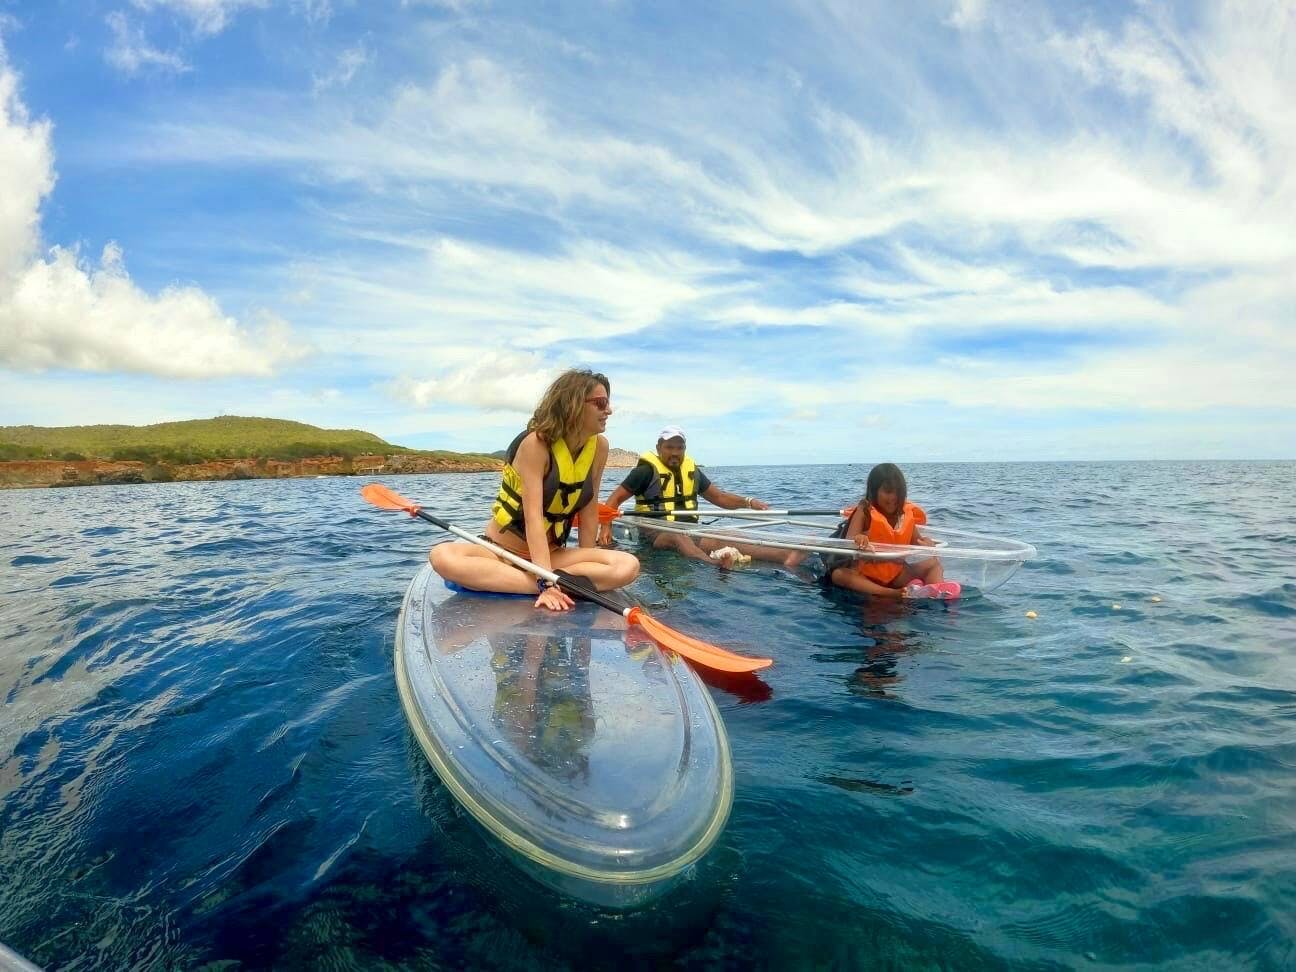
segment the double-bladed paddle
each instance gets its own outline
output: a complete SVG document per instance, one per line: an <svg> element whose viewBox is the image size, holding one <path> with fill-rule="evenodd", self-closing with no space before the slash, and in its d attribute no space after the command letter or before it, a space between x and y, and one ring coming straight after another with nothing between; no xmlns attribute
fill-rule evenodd
<svg viewBox="0 0 1296 972"><path fill-rule="evenodd" d="M849 516L851 509L771 509L767 510L745 509L730 510L721 508L705 508L682 510L638 511L624 512L617 508L601 503L598 508L600 523L608 523L623 516L665 518L669 517L688 516L755 518L799 516Z"/></svg>
<svg viewBox="0 0 1296 972"><path fill-rule="evenodd" d="M410 500L377 483L371 483L361 489L361 495L371 504L382 509L402 511L433 524L465 541L484 547L520 569L557 585L562 591L575 598L589 601L623 616L631 624L638 625L660 645L699 665L721 672L736 673L750 673L770 666L773 659L742 656L678 632L647 614L641 607L631 603L622 596L598 591L589 579L562 571L550 571L491 542L458 527L428 512Z"/></svg>

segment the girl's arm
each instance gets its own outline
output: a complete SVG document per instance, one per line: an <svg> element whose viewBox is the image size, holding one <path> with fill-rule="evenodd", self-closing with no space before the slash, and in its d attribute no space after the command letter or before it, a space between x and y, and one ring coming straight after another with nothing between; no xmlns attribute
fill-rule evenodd
<svg viewBox="0 0 1296 972"><path fill-rule="evenodd" d="M577 513L577 525L579 532L579 547L592 549L595 545L599 530L598 515L598 484L601 483L609 447L606 437L599 434L597 443L596 456L592 469L593 481L596 487L589 501Z"/></svg>
<svg viewBox="0 0 1296 972"><path fill-rule="evenodd" d="M871 512L867 500L861 499L848 523L846 534L846 539L854 540L857 547L861 549L870 549L872 545L868 537L868 526L871 520Z"/></svg>

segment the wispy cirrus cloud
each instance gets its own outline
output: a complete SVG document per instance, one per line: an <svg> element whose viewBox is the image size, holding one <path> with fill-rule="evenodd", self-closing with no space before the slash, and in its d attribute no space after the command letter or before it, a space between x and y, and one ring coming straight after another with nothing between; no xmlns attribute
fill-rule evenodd
<svg viewBox="0 0 1296 972"><path fill-rule="evenodd" d="M149 42L140 26L129 21L125 14L117 10L107 14L106 21L112 34L112 42L105 48L104 57L109 64L128 75L151 71L182 73L191 69L179 53L157 49Z"/></svg>
<svg viewBox="0 0 1296 972"><path fill-rule="evenodd" d="M372 55L365 44L361 43L344 50L339 54L333 67L321 74L315 74L312 87L316 93L337 87L344 87L349 84L355 76L370 60Z"/></svg>
<svg viewBox="0 0 1296 972"><path fill-rule="evenodd" d="M487 4L400 4L370 11L362 41L340 7L313 23L323 42L282 71L225 73L194 44L193 91L146 105L132 126L81 150L82 171L145 170L163 186L237 185L268 256L244 266L231 256L220 275L251 306L278 307L309 335L323 369L351 366L378 411L483 409L509 428L541 377L571 362L607 367L617 387L618 420L631 430L661 418L722 424L727 416L770 416L836 455L867 415L927 408L963 413L988 433L1049 416L1062 429L1095 410L1187 421L1209 409L1238 414L1239 442L1249 437L1248 408L1288 409L1296 278L1296 178L1293 173L1296 17L1289 5L1264 0L1185 11L1154 8L1006 7L991 0L969 0L901 10L829 0L763 7L759 19L738 6L679 11L651 30L616 4L551 17ZM304 7L141 0L136 15L176 19L206 38L244 16L274 39ZM200 205L193 215L215 252L227 224ZM273 346L241 324L253 346Z"/></svg>
<svg viewBox="0 0 1296 972"><path fill-rule="evenodd" d="M168 10L184 18L199 32L205 34L216 34L223 30L240 10L263 8L269 6L269 0L130 0L134 7L144 11ZM318 5L308 5L308 9L318 11Z"/></svg>
<svg viewBox="0 0 1296 972"><path fill-rule="evenodd" d="M1132 147L1099 126L1082 125L1062 136L1030 127L1008 139L941 126L915 140L879 133L810 94L805 119L816 151L828 161L811 166L804 152L766 152L761 131L713 138L690 158L671 125L637 141L564 120L501 64L477 58L444 68L433 85L400 87L389 110L372 123L278 135L267 131L241 146L249 162L301 164L340 179L379 179L380 192L453 184L496 204L548 216L590 206L630 213L639 191L655 201L652 211L631 216L631 225L659 234L659 212L710 246L796 251L824 261L839 297L794 290L790 300L760 300L770 281L743 270L727 276L715 265L689 289L669 284L678 269L626 289L609 268L569 261L567 274L541 257L506 259L445 238L429 251L438 303L454 320L477 320L507 329L509 319L533 323L532 344L561 341L600 317L621 322L603 333L647 328L673 308L721 326L811 325L895 338L912 328L970 331L1009 327L1137 331L1193 341L1192 282L1148 289L1137 281L1092 278L1092 271L1152 269L1206 275L1281 266L1291 259L1293 242L1282 221L1290 205L1259 215L1255 205L1281 189L1279 174L1260 180L1261 167L1230 164L1230 171L1251 171L1251 181L1203 189L1199 173L1160 143ZM1189 79L1151 68L1137 37L1080 40L1056 71L1102 74L1090 61L1097 47L1110 64L1145 64L1130 84L1166 86L1162 102ZM236 143L222 126L167 131L170 150L194 159ZM1164 114L1175 123L1165 137L1201 134L1203 152L1225 154L1238 144L1184 118L1185 109ZM590 315L591 297L608 277L632 299L625 306ZM1008 395L1009 408L1073 407L1061 381L1058 396ZM1091 401L1123 408L1140 387L1117 395L1107 380L1083 384ZM888 258L881 274L847 255L861 240L876 244ZM1147 394L1147 407L1162 408L1167 396ZM1047 271L1029 267L1043 256L1055 262ZM1048 40L1058 49L1057 33L1039 33L1031 41ZM1019 255L1004 259L1004 241L1012 240ZM1237 391L1245 387L1245 369L1236 369ZM1201 343L1203 364L1217 352ZM700 307L702 293L722 295ZM940 239L941 252L919 245ZM621 274L635 261L628 249ZM994 29L987 15L975 24Z"/></svg>

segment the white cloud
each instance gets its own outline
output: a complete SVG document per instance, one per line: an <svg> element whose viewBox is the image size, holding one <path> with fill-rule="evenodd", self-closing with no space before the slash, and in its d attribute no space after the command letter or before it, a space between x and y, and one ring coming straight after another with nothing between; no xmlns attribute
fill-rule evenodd
<svg viewBox="0 0 1296 972"><path fill-rule="evenodd" d="M394 397L422 408L434 404L447 404L463 407L475 407L487 410L530 414L559 369L546 362L540 355L505 351L487 351L470 364L447 372L435 378L418 380L406 377L393 381L390 391Z"/></svg>
<svg viewBox="0 0 1296 972"><path fill-rule="evenodd" d="M631 75L660 67L660 86L637 91L608 74L597 98L584 89L584 62L547 71L499 39L514 24L502 13L491 36L427 33L378 64L385 37L369 38L316 84L341 88L366 63L365 81L414 63L408 74L386 76L391 97L345 103L350 91L277 115L275 99L201 102L185 121L156 126L125 157L252 169L301 181L318 200L330 258L294 254L321 341L331 353L364 355L375 370L406 374L395 390L420 407L465 400L529 411L538 374L557 350L669 323L682 337L749 325L813 325L868 336L890 353L886 371L823 384L829 398L765 376L769 361L727 373L723 394L708 386L715 362L694 362L645 392L620 395L624 417L660 415L659 386L677 394L662 417L713 416L775 400L793 415L827 414L837 401L868 401L871 413L917 401L1033 412L1101 408L1166 410L1287 404L1282 364L1293 362L1291 307L1296 306L1296 127L1292 8L1287 3L1203 9L1201 23L1171 24L1146 4L1107 15L1108 30L1058 28L1043 10L957 0L946 23L965 31L932 30L921 51L896 52L883 88L868 74L873 54L892 38L877 9L847 3L806 5L832 21L815 50L826 71L805 60L776 65L766 88L741 71L699 77L622 47ZM1136 348L1117 352L1070 347L1043 368L983 353L915 362L903 338L916 329L962 337L1011 329L1082 333L1091 342L1113 335ZM514 381L497 382L476 362L470 341L541 357L498 364ZM591 40L597 60L611 64L608 48ZM430 38L425 62L409 53ZM436 226L420 239L403 228Z"/></svg>
<svg viewBox="0 0 1296 972"><path fill-rule="evenodd" d="M327 25L333 16L333 10L331 0L293 0L293 8L301 13L310 24L320 26Z"/></svg>
<svg viewBox="0 0 1296 972"><path fill-rule="evenodd" d="M21 369L67 368L95 372L125 371L188 378L228 375L266 375L303 353L283 322L268 316L252 329L223 314L213 299L195 287L171 287L154 296L144 292L126 275L120 250L110 243L97 265L79 260L76 251L54 246L46 260L39 255L39 207L54 185L50 124L31 121L17 91L17 75L8 66L0 48L0 159L4 160L3 180L6 192L0 197L0 365Z"/></svg>
<svg viewBox="0 0 1296 972"><path fill-rule="evenodd" d="M1075 287L1061 290L1043 278L1013 278L997 288L982 290L943 288L920 282L891 283L871 281L862 277L842 281L860 300L837 300L820 304L774 306L742 300L702 312L703 319L728 326L804 326L846 328L875 338L900 342L913 330L964 335L993 328L1038 331L1102 330L1112 332L1167 333L1183 320L1180 311L1133 287Z"/></svg>
<svg viewBox="0 0 1296 972"><path fill-rule="evenodd" d="M50 124L47 120L32 121L17 92L18 76L8 66L3 46L0 46L0 153L4 190L0 195L0 288L4 287L24 266L39 241L39 204L53 188L54 180Z"/></svg>
<svg viewBox="0 0 1296 972"><path fill-rule="evenodd" d="M414 362L434 362L434 368L471 361L482 345L530 351L567 344L578 348L587 341L630 334L711 297L720 289L706 282L717 268L679 253L637 252L586 242L552 254L538 254L487 246L445 236L426 238L356 228L358 254L343 260L301 261L288 294L309 294L310 306L328 314L314 334L322 349L349 356L364 355L403 372Z"/></svg>
<svg viewBox="0 0 1296 972"><path fill-rule="evenodd" d="M548 256L505 251L444 238L436 242L427 255L434 291L481 308L493 301L509 308L504 314L536 332L531 339L540 344L580 334L587 337L627 334L660 320L669 308L699 299L705 291L698 281L706 272L706 266L681 254L634 253L595 243L580 243L566 252Z"/></svg>
<svg viewBox="0 0 1296 972"><path fill-rule="evenodd" d="M431 86L402 85L385 113L368 123L331 118L299 123L248 117L167 128L143 150L164 158L297 164L340 180L394 180L407 185L452 184L498 201L498 191L509 192L511 205L555 214L580 201L633 214L636 222L659 225L666 218L716 241L755 249L822 254L907 227L924 229L954 243L975 247L995 227L1018 234L1039 251L1102 266L1133 267L1273 261L1296 248L1284 209L1264 207L1270 184L1284 176L1283 152L1270 151L1265 186L1203 187L1181 154L1177 129L1171 141L1109 130L1086 119L1064 138L1053 131L1024 129L990 134L957 128L940 117L914 119L920 133L910 139L881 134L811 92L777 108L801 114L816 136L803 151L778 151L739 108L733 116L660 123L656 142L604 133L582 118L556 113L529 81L483 56L449 64ZM740 107L751 99L737 87L722 98ZM1081 70L1087 55L1074 52L1057 60ZM1229 167L1249 172L1245 153L1237 153ZM1177 96L1185 104L1203 98L1194 88ZM1104 57L1116 58L1121 46L1113 41ZM1236 143L1211 136L1205 147ZM1042 47L1046 38L1033 36L1025 47ZM1098 42L1076 42L1083 53Z"/></svg>
<svg viewBox="0 0 1296 972"><path fill-rule="evenodd" d="M555 214L576 201L624 211L642 208L646 199L662 201L681 221L706 200L691 201L692 185L709 182L706 173L695 164L682 162L665 147L588 129L579 118L553 115L535 93L533 79L512 73L488 58L470 57L443 68L432 85L407 83L396 86L388 103L379 110L291 119L237 111L225 117L167 124L154 129L145 140L126 150L149 160L191 161L206 164L246 163L290 166L341 182L360 183L378 192L441 184L497 204L502 192L517 209Z"/></svg>
<svg viewBox="0 0 1296 972"><path fill-rule="evenodd" d="M461 14L472 8L485 5L485 0L401 0L401 6L406 7L437 7L452 12Z"/></svg>
<svg viewBox="0 0 1296 972"><path fill-rule="evenodd" d="M334 87L344 87L350 83L358 71L369 62L371 55L365 45L362 43L341 52L331 70L313 77L313 90L317 93Z"/></svg>
<svg viewBox="0 0 1296 972"><path fill-rule="evenodd" d="M986 12L987 0L954 0L952 9L946 21L951 26L961 29L973 28L981 24L985 18Z"/></svg>
<svg viewBox="0 0 1296 972"><path fill-rule="evenodd" d="M253 330L222 314L216 302L196 287L171 287L154 296L141 291L126 274L118 248L108 245L97 267L78 260L74 251L54 247L48 260L36 260L15 280L9 293L0 294L0 362L24 369L68 368L86 371L143 373L180 378L203 378L234 375L270 376L279 365L302 356L285 323L269 315Z"/></svg>
<svg viewBox="0 0 1296 972"><path fill-rule="evenodd" d="M1204 189L1178 156L1160 149L1132 147L1113 134L1082 129L1061 140L1040 131L1003 139L939 128L907 147L875 133L840 111L820 105L808 118L829 147L830 164L808 170L792 155L760 152L759 134L720 147L732 178L723 181L667 147L601 135L557 119L526 85L492 61L479 58L446 67L432 87L404 86L387 114L367 127L320 125L283 134L253 127L252 138L234 138L224 129L177 131L162 151L186 150L195 157L235 150L330 171L342 178L363 173L423 186L449 182L468 191L500 189L515 201L544 193L558 214L582 198L643 221L643 200L712 238L762 249L788 248L824 256L857 240L920 227L966 258L941 257L910 246L896 246L897 269L882 278L848 266L836 280L856 301L797 298L777 306L754 298L755 281L738 282L722 294L711 281L725 268L683 252L666 257L581 243L554 257L523 254L441 238L427 242L371 238L427 251L429 274L378 265L349 283L392 312L420 308L444 326L487 328L497 341L539 348L571 337L628 334L692 306L697 318L721 325L808 323L900 337L913 326L972 332L992 327L1137 331L1167 338L1196 331L1181 303L1135 285L1057 281L1015 264L1048 255L1073 261L1078 267L1162 268L1219 272L1278 266L1291 258L1290 206L1256 212L1249 198ZM1101 383L1084 390L1090 405L1131 400ZM1012 398L1026 408L1050 407L1048 396L1019 390ZM1016 240L1027 255L1007 260L998 252L1004 240ZM1055 401L1073 407L1076 396L1063 393ZM704 415L716 406L697 402Z"/></svg>
<svg viewBox="0 0 1296 972"><path fill-rule="evenodd" d="M160 50L150 45L142 29L131 25L123 13L115 11L107 15L106 20L113 34L113 41L105 50L105 58L109 64L129 75L152 69L167 72L180 73L191 70L179 54Z"/></svg>
<svg viewBox="0 0 1296 972"><path fill-rule="evenodd" d="M150 11L157 9L167 9L187 18L198 32L210 34L220 33L240 10L246 8L263 8L269 5L269 0L131 0L134 6L141 10Z"/></svg>
<svg viewBox="0 0 1296 972"><path fill-rule="evenodd" d="M957 409L986 408L1032 413L1084 410L1133 410L1187 413L1211 408L1284 409L1296 408L1296 388L1285 378L1290 364L1256 352L1240 354L1220 342L1229 355L1225 360L1196 348L1164 348L1089 354L1077 367L1075 361L1048 367L1036 361L1014 365L981 360L966 356L950 356L927 365L900 365L862 375L849 386L852 400L859 405L934 402Z"/></svg>

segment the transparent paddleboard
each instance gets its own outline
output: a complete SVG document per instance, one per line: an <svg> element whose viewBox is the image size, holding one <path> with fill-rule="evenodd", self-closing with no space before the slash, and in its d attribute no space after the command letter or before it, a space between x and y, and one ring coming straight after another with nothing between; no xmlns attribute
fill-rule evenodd
<svg viewBox="0 0 1296 972"><path fill-rule="evenodd" d="M599 905L624 908L644 903L667 891L716 841L731 809L733 780L727 737L709 693L691 669L609 611L584 603L563 614L534 609L531 599L452 593L426 565L410 584L398 624L395 664L402 702L409 724L439 777L470 814L533 876L568 894Z"/></svg>

